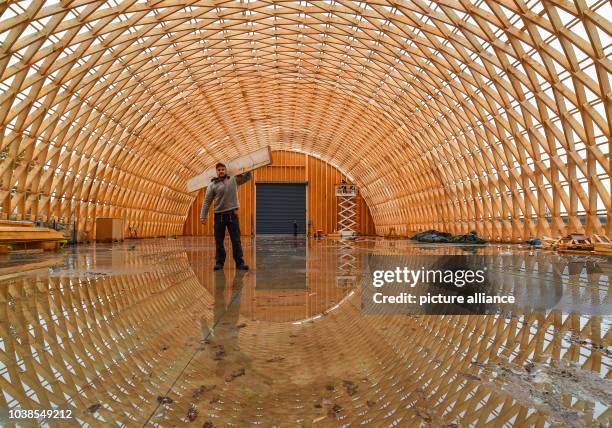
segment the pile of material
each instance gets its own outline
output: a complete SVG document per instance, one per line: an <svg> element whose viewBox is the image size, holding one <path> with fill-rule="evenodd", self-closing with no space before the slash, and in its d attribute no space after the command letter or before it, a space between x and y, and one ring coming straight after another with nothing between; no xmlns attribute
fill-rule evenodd
<svg viewBox="0 0 612 428"><path fill-rule="evenodd" d="M582 234L572 233L558 240L556 246L557 251L562 252L573 252L577 251L581 252L586 251L592 251L594 247L590 239Z"/></svg>
<svg viewBox="0 0 612 428"><path fill-rule="evenodd" d="M60 241L64 241L65 237L62 233L48 228L36 227L33 223L2 220L0 223L0 253L6 253L12 250L29 250L33 249L44 250L53 250L59 248Z"/></svg>
<svg viewBox="0 0 612 428"><path fill-rule="evenodd" d="M591 239L582 234L572 233L561 238L555 239L546 237L542 238L543 248L559 251L557 252L580 253L591 252L595 249Z"/></svg>
<svg viewBox="0 0 612 428"><path fill-rule="evenodd" d="M612 255L612 242L607 236L594 234L591 239L596 253L601 254L608 255Z"/></svg>
<svg viewBox="0 0 612 428"><path fill-rule="evenodd" d="M487 241L479 237L475 231L471 231L466 234L454 236L452 234L435 230L429 230L415 234L411 239L421 242L432 243L450 243L473 244L485 244Z"/></svg>
<svg viewBox="0 0 612 428"><path fill-rule="evenodd" d="M581 254L594 252L598 254L608 255L612 255L612 242L607 236L594 234L590 238L580 233L571 233L563 237L556 239L544 236L541 240L541 247L545 249L554 250L563 253L572 253ZM530 244L532 240L526 242ZM539 239L533 239L539 241Z"/></svg>
<svg viewBox="0 0 612 428"><path fill-rule="evenodd" d="M533 246L541 246L543 241L537 238L532 238L528 240L527 239L526 244Z"/></svg>

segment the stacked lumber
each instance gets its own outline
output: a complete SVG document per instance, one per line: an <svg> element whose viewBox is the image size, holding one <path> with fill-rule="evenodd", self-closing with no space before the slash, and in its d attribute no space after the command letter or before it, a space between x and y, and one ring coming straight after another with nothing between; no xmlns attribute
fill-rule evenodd
<svg viewBox="0 0 612 428"><path fill-rule="evenodd" d="M612 241L607 236L594 234L589 238L582 234L573 233L564 237L556 239L546 237L542 238L542 248L568 253L577 253L594 252L598 254L612 255Z"/></svg>
<svg viewBox="0 0 612 428"><path fill-rule="evenodd" d="M544 249L555 249L559 241L559 239L555 239L550 237L544 236L541 240L541 247Z"/></svg>
<svg viewBox="0 0 612 428"><path fill-rule="evenodd" d="M590 239L582 234L573 233L561 238L557 241L556 246L557 251L562 252L588 252L593 251L594 247Z"/></svg>
<svg viewBox="0 0 612 428"><path fill-rule="evenodd" d="M612 255L612 242L607 236L594 234L591 239L594 247L594 251L599 254Z"/></svg>
<svg viewBox="0 0 612 428"><path fill-rule="evenodd" d="M53 250L59 248L59 242L65 239L63 233L48 228L38 227L31 223L1 220L0 223L0 253L5 253L12 249L28 249Z"/></svg>
<svg viewBox="0 0 612 428"><path fill-rule="evenodd" d="M26 221L5 220L0 220L0 227L12 227L10 226L17 227L35 227L35 223Z"/></svg>

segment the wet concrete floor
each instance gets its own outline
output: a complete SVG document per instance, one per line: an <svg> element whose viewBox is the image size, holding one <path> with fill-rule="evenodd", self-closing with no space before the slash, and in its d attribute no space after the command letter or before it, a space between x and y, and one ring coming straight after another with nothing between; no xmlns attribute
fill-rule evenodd
<svg viewBox="0 0 612 428"><path fill-rule="evenodd" d="M207 237L131 240L122 243L83 245L56 253L0 256L0 426L31 426L34 420L9 419L17 409L62 409L70 412L70 419L40 419L40 423L61 426L84 425L244 427L377 426L610 426L612 395L609 298L612 260L604 257L531 253L514 246L468 246L417 244L409 241L372 238L311 240L289 237L243 238L246 262L252 267L247 273L235 271L229 250L225 269L214 273L214 241ZM541 284L552 284L560 293L554 307L507 315L364 315L361 305L361 284L366 266L376 257L394 256L408 265L418 256L466 255L486 256L505 276L504 288L531 292ZM8 267L23 267L13 273Z"/></svg>

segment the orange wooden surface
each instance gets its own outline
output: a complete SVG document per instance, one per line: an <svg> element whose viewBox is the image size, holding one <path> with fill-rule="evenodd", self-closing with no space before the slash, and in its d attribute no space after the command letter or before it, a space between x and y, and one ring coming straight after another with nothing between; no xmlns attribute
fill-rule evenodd
<svg viewBox="0 0 612 428"><path fill-rule="evenodd" d="M337 230L338 221L337 202L335 194L335 185L340 183L344 177L348 184L352 182L336 168L328 163L303 153L286 151L272 151L272 165L254 170L253 179L239 187L239 199L241 207L239 212L241 233L245 235L253 235L255 227L255 182L307 182L307 219L311 224L309 228L310 233L319 229L327 233L332 233ZM213 235L213 228L211 211L205 224L199 224L199 213L204 197L204 191L200 191L189 211L183 230L183 235ZM358 214L359 233L365 235L375 235L374 224L369 209L362 198L358 195L356 210Z"/></svg>

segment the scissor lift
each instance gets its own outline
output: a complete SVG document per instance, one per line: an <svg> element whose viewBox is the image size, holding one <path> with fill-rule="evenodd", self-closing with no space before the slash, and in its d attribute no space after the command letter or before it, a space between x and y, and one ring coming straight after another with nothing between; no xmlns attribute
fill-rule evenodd
<svg viewBox="0 0 612 428"><path fill-rule="evenodd" d="M357 186L343 182L343 183L336 185L336 195L338 199L338 211L339 215L338 228L341 237L348 237L356 235L358 226L357 217L356 206ZM355 274L357 260L354 254L353 243L349 240L342 240L340 244L339 263L337 277L337 286L340 288L352 288L355 284L356 278Z"/></svg>
<svg viewBox="0 0 612 428"><path fill-rule="evenodd" d="M336 195L338 199L338 211L339 215L338 228L340 235L344 237L349 236L354 236L358 225L357 220L356 205L357 187L352 184L343 183L336 185Z"/></svg>
<svg viewBox="0 0 612 428"><path fill-rule="evenodd" d="M345 239L341 239L338 257L338 265L336 277L336 283L338 288L346 289L354 287L356 285L356 281L358 268L358 259L355 255L354 240Z"/></svg>

